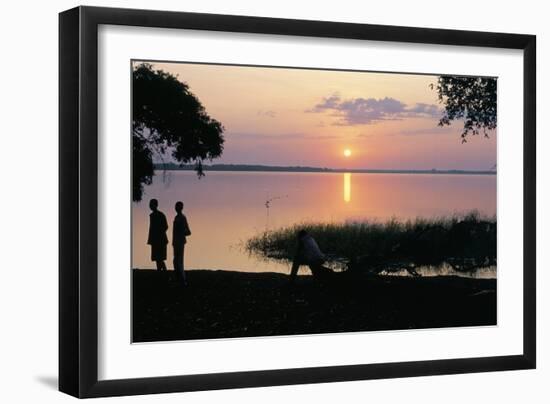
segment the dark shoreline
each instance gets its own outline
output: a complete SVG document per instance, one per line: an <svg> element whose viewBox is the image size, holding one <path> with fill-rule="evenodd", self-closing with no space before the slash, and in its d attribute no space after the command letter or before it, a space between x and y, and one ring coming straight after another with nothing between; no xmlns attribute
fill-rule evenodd
<svg viewBox="0 0 550 404"><path fill-rule="evenodd" d="M398 169L346 169L319 167L297 166L272 166L258 165L236 164L214 164L212 165L203 165L203 171L206 172L210 171L215 172L281 172L286 173L290 172L299 173L349 173L392 174L424 174L457 175L495 175L498 173L493 170L456 170L420 169L416 170ZM154 170L159 171L195 171L195 165L180 165L172 163L154 163Z"/></svg>
<svg viewBox="0 0 550 404"><path fill-rule="evenodd" d="M344 273L335 275L332 279L320 282L309 276L299 276L294 286L288 285L288 275L273 273L254 273L202 270L187 271L190 287L183 288L174 281L174 272L160 273L150 270L133 270L132 310L133 342L142 342L327 333L496 325L496 280L463 278L451 276L441 277L350 276Z"/></svg>

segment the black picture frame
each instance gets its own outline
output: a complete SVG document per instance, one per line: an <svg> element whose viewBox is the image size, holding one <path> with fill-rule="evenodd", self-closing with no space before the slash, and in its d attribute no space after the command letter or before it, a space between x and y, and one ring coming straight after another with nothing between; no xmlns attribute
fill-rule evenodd
<svg viewBox="0 0 550 404"><path fill-rule="evenodd" d="M90 7L78 7L59 14L59 218L59 387L61 391L80 398L283 385L495 371L536 368L536 161L536 37L531 35L479 32L271 18ZM524 149L523 164L524 175L523 292L523 353L518 355L472 358L255 371L98 381L98 96L98 26L102 24L147 27L351 39L378 41L518 49L523 51L523 132Z"/></svg>

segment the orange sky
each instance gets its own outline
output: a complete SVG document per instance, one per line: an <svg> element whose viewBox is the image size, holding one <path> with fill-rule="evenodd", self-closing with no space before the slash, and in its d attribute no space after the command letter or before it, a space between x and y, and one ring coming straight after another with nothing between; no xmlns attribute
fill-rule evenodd
<svg viewBox="0 0 550 404"><path fill-rule="evenodd" d="M157 63L153 66L178 76L202 102L210 116L222 122L225 128L224 155L214 163L233 163L278 165L285 166L292 165L341 168L423 169L456 169L489 170L496 164L496 134L492 133L489 139L480 136L471 138L463 145L460 138L462 123L457 121L451 127L439 128L437 124L441 111L436 92L428 86L436 81L436 76L273 68L175 63ZM351 149L351 156L344 157L344 149Z"/></svg>

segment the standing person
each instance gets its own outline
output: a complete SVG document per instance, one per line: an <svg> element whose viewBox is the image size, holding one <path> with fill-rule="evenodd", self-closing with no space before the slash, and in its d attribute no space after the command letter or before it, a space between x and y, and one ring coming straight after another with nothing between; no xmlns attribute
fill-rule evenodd
<svg viewBox="0 0 550 404"><path fill-rule="evenodd" d="M157 271L167 271L166 264L165 264L168 240L166 233L168 227L166 218L164 214L158 210L158 203L157 199L150 199L149 206L151 211L150 218L150 223L147 244L151 246L151 260L155 262L156 264Z"/></svg>
<svg viewBox="0 0 550 404"><path fill-rule="evenodd" d="M176 215L173 222L173 233L172 237L173 255L173 261L174 269L178 277L185 287L187 282L184 270L184 253L186 241L186 237L191 235L191 233L186 217L182 212L184 206L183 202L179 201L175 204Z"/></svg>
<svg viewBox="0 0 550 404"><path fill-rule="evenodd" d="M323 254L314 238L304 230L300 230L297 234L297 239L298 243L296 252L291 269L290 278L291 284L295 280L298 270L301 265L308 265L312 273L315 278L320 278L333 272L331 269L323 266L326 260L325 255Z"/></svg>

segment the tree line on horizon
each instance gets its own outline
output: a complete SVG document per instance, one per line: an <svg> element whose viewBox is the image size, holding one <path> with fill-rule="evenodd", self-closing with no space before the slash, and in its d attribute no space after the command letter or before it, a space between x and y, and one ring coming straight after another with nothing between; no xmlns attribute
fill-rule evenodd
<svg viewBox="0 0 550 404"><path fill-rule="evenodd" d="M304 166L276 166L256 164L233 164L229 163L225 164L202 164L203 173L209 170L214 171L255 171L278 172L305 172L328 173L418 173L427 174L425 173L444 174L454 173L461 174L496 174L496 166L489 170L474 170L452 169L438 169L434 168L430 169L370 169L366 168L362 169L347 169L320 167ZM154 170L164 170L187 171L196 170L195 165L191 164L180 164L172 162L167 162L163 163L153 163Z"/></svg>

